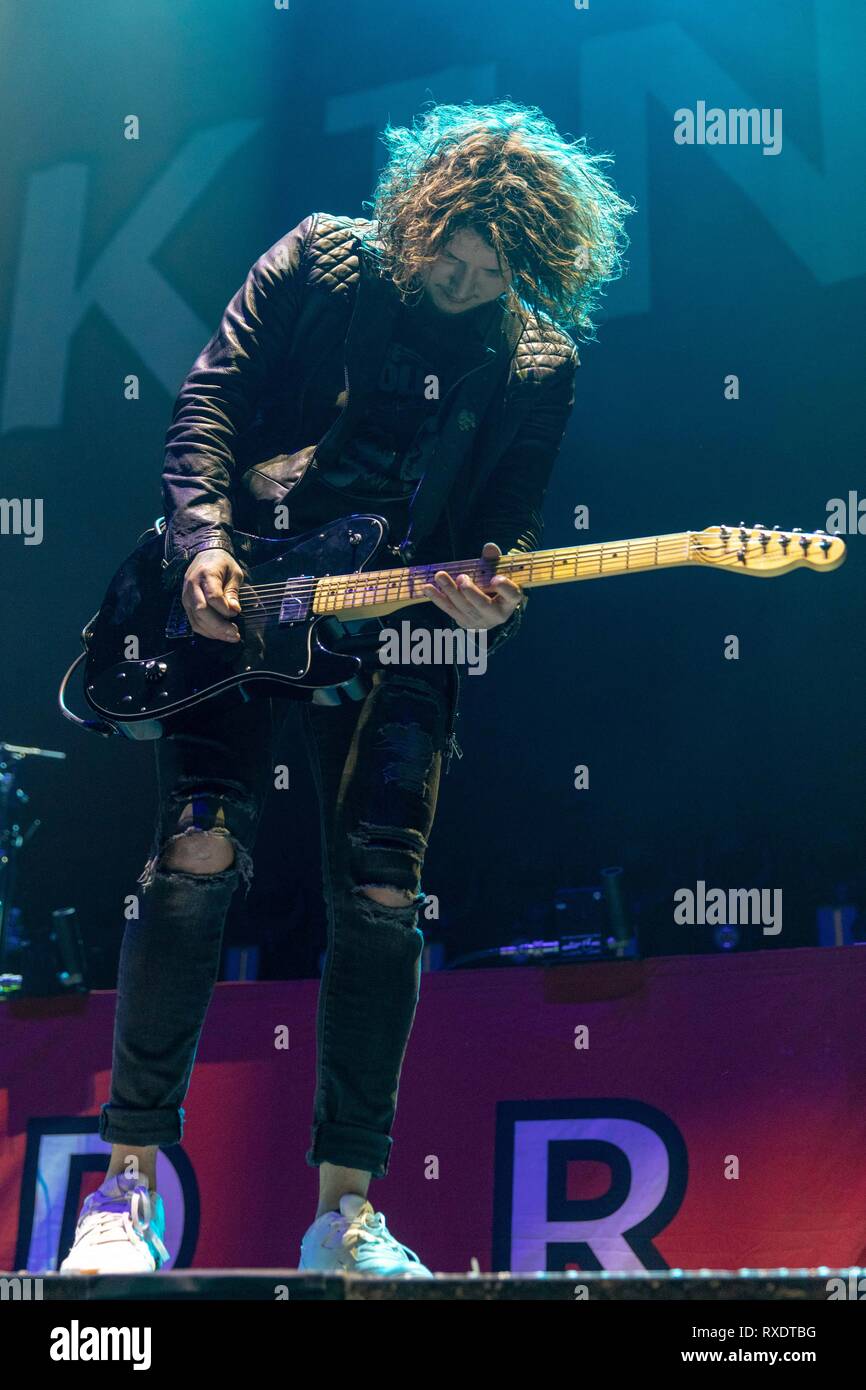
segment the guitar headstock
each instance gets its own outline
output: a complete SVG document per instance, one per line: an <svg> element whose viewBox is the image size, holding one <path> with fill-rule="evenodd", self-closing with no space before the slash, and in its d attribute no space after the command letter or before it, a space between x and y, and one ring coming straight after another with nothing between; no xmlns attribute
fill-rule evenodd
<svg viewBox="0 0 866 1390"><path fill-rule="evenodd" d="M747 527L742 523L737 527L714 526L690 535L690 557L693 562L722 568L760 577L772 577L802 566L821 571L834 569L842 563L846 554L846 543L837 535L827 535L824 531L804 532L796 528L789 530L778 527L768 528L758 525Z"/></svg>

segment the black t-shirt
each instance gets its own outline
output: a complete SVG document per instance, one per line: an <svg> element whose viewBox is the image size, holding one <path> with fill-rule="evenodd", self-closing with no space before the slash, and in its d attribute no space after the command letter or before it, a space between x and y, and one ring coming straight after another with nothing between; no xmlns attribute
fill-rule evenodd
<svg viewBox="0 0 866 1390"><path fill-rule="evenodd" d="M442 314L424 298L416 303L399 305L378 381L339 458L326 464L300 493L292 509L293 527L305 531L341 515L340 500L331 489L346 493L343 515L393 499L409 500L422 477L420 432L431 425L450 388L483 357L481 350L496 307L495 301L458 315ZM385 618L356 619L341 625L349 639L333 644L362 656L366 663L378 645L381 628L399 620L399 613ZM413 623L445 625L451 620L430 602L411 609ZM444 541L445 533L441 521L428 545ZM318 477L327 487L315 486Z"/></svg>
<svg viewBox="0 0 866 1390"><path fill-rule="evenodd" d="M365 409L338 461L327 468L327 483L367 498L406 497L413 493L421 477L422 467L419 431L433 420L452 385L479 361L481 347L494 310L492 303L453 317L437 310L424 299L415 304L399 306L377 385L367 399Z"/></svg>

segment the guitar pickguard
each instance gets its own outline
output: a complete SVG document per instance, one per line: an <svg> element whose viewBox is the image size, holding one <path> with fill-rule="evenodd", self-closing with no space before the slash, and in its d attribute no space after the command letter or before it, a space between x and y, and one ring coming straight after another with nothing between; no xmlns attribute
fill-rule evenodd
<svg viewBox="0 0 866 1390"><path fill-rule="evenodd" d="M320 578L356 573L369 567L389 534L385 518L371 513L348 516L283 542L237 532L233 534L236 555L248 582L241 586L242 614L235 620L242 639L238 644L206 638L191 631L179 586L165 590L162 539L153 536L136 549L116 574L98 614L86 633L85 686L88 702L103 718L127 725L139 722L165 733L173 716L204 700L225 696L280 695L311 697L313 691L348 684L360 670L360 659L330 650L315 631L325 615L314 613L315 586Z"/></svg>

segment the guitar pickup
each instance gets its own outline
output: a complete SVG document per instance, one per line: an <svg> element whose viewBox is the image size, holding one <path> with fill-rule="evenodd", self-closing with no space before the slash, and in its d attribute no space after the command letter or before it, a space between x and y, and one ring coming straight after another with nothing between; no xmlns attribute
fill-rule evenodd
<svg viewBox="0 0 866 1390"><path fill-rule="evenodd" d="M293 580L286 587L281 601L278 622L283 623L303 622L308 618L312 601L312 591L316 581L311 578L306 581L310 590L302 595L291 592L291 588L297 581ZM192 630L180 595L176 595L172 601L166 625L166 638L171 640L188 637ZM246 616L255 616L257 609L248 602Z"/></svg>
<svg viewBox="0 0 866 1390"><path fill-rule="evenodd" d="M292 623L305 621L309 614L316 581L311 578L301 577L299 581L294 579L287 585L281 604L279 618L280 623ZM302 596L290 591L294 585L301 582L308 586L308 591Z"/></svg>

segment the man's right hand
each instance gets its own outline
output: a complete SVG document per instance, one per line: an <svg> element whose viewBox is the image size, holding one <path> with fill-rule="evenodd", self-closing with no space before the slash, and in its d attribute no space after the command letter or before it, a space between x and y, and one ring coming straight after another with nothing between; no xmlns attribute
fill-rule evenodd
<svg viewBox="0 0 866 1390"><path fill-rule="evenodd" d="M209 638L233 642L240 641L239 629L230 619L241 612L239 590L246 577L233 555L226 551L214 548L200 551L194 556L185 573L182 595L182 603L194 632Z"/></svg>

